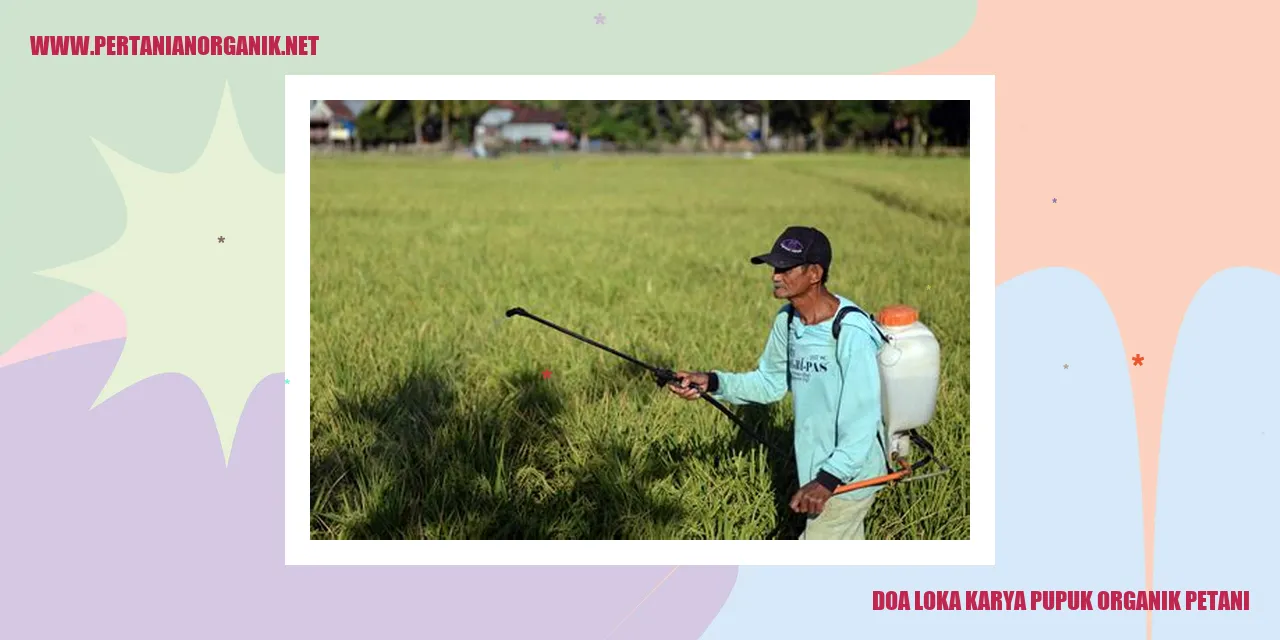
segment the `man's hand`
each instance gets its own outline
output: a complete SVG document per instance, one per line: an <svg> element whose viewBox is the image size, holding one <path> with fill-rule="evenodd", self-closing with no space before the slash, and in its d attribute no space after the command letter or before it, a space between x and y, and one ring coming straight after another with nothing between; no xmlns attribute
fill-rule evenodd
<svg viewBox="0 0 1280 640"><path fill-rule="evenodd" d="M828 499L834 494L815 480L802 487L793 497L790 503L792 510L798 513L806 513L816 515L821 513Z"/></svg>
<svg viewBox="0 0 1280 640"><path fill-rule="evenodd" d="M680 371L675 374L678 382L669 384L669 387L675 395L687 400L694 400L700 397L701 391L706 389L709 383L709 376L705 373ZM696 385L696 388L690 385Z"/></svg>

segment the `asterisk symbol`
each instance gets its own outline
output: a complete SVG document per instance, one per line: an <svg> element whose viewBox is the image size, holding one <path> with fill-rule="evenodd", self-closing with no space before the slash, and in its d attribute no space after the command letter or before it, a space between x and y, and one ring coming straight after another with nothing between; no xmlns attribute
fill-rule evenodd
<svg viewBox="0 0 1280 640"><path fill-rule="evenodd" d="M604 24L605 22L605 16L602 14L597 14L595 17L596 24Z"/></svg>
<svg viewBox="0 0 1280 640"><path fill-rule="evenodd" d="M1134 366L1142 366L1144 358L1139 354L1132 358Z"/></svg>
<svg viewBox="0 0 1280 640"><path fill-rule="evenodd" d="M223 236L219 236L218 238L218 242L220 243L224 243L224 238Z"/></svg>

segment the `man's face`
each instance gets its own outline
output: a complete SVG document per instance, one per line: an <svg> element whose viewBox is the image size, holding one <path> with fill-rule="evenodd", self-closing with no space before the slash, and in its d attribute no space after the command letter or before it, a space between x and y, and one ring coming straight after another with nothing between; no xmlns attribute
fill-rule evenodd
<svg viewBox="0 0 1280 640"><path fill-rule="evenodd" d="M796 267L786 268L775 267L772 278L774 297L780 299L790 299L806 293L821 277L821 268L816 265L801 265Z"/></svg>

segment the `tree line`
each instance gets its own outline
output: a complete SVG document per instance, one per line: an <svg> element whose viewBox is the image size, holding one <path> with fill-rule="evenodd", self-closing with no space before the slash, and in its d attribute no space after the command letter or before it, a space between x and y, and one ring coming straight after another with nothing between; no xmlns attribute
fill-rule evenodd
<svg viewBox="0 0 1280 640"><path fill-rule="evenodd" d="M824 151L830 149L892 146L918 151L937 146L967 147L969 143L969 101L875 101L697 101L654 100L650 101L521 101L519 105L563 114L559 125L584 144L592 140L604 140L621 149L648 150L684 142L699 150L716 150L749 137L754 141L782 140L784 149ZM409 143L441 143L447 148L470 143L476 123L492 105L490 101L425 100L421 101L369 101L355 119L359 138L364 144Z"/></svg>

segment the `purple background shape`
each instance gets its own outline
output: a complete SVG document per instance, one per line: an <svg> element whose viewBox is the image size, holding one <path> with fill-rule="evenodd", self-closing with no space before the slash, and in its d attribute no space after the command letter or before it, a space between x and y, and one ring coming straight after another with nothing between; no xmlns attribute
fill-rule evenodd
<svg viewBox="0 0 1280 640"><path fill-rule="evenodd" d="M213 418L196 383L173 373L147 378L89 410L121 352L124 340L112 340L53 353L0 369L0 432L5 444L0 480L6 522L0 527L0 638L102 637L157 638L547 637L552 638L698 638L719 611L736 581L737 567L681 567L632 614L628 615L672 567L288 567L284 565L284 447L283 374L267 376L255 389L243 410L229 464L224 466Z"/></svg>

